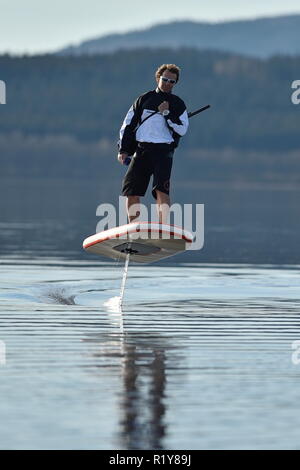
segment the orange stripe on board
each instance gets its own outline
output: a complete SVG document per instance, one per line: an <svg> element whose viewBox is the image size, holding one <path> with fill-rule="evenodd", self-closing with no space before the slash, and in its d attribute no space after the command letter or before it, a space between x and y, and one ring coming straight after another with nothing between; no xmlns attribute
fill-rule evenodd
<svg viewBox="0 0 300 470"><path fill-rule="evenodd" d="M111 236L103 238L100 238L94 241L87 244L84 244L83 247L84 249L89 248L89 247L102 242L116 238L121 238L119 237L126 234L137 233L138 233L142 231L141 230L137 231L127 231ZM159 232L160 234L165 233L167 233L171 235L175 235L175 232L169 232L161 230L155 230L151 229L145 230L145 228L142 232ZM192 240L191 240L184 235L183 234L181 239L182 239L192 244Z"/></svg>

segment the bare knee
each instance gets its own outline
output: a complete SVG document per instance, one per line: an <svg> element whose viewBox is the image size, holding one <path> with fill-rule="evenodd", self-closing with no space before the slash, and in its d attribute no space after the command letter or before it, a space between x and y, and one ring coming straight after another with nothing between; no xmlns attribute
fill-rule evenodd
<svg viewBox="0 0 300 470"><path fill-rule="evenodd" d="M135 203L139 203L140 201L140 196L127 196L127 201L128 205L131 205Z"/></svg>

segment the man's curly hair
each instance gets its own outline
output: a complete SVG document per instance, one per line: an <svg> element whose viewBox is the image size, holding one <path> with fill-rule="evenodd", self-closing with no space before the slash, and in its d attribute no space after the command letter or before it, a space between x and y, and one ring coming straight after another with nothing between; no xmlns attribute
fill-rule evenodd
<svg viewBox="0 0 300 470"><path fill-rule="evenodd" d="M178 83L180 71L180 68L174 64L162 64L156 71L155 76L158 81L165 70L167 70L175 75L176 73L177 78L176 80Z"/></svg>

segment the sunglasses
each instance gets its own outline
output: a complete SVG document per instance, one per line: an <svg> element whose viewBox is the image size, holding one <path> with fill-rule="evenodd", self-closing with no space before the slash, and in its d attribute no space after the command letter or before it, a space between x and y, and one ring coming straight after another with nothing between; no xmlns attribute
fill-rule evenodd
<svg viewBox="0 0 300 470"><path fill-rule="evenodd" d="M169 79L165 77L162 76L160 77L162 81L172 83L170 84L175 84L176 82L177 81L173 79Z"/></svg>

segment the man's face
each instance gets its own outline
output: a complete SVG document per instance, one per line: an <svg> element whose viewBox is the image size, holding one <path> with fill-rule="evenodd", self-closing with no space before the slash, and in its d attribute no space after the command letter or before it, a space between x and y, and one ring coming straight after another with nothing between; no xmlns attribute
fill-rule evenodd
<svg viewBox="0 0 300 470"><path fill-rule="evenodd" d="M171 79L176 81L177 80L177 76L176 74L169 71L170 70L165 70L161 76L159 80L157 80L158 85L161 91L166 92L168 93L172 91L172 89L175 84L176 83L172 83L164 81L163 81L162 77L164 78Z"/></svg>

